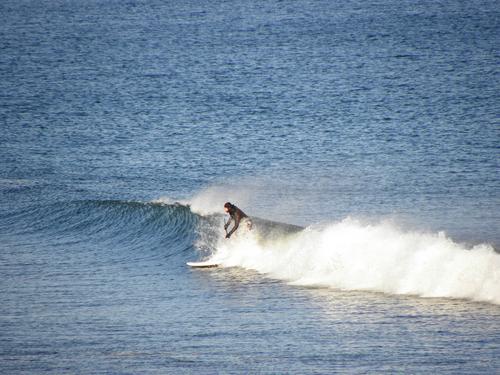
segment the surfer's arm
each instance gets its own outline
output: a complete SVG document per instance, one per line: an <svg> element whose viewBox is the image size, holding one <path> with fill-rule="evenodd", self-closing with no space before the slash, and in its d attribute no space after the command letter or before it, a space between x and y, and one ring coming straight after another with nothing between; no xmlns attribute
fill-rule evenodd
<svg viewBox="0 0 500 375"><path fill-rule="evenodd" d="M224 226L224 230L228 230L227 229L231 223L232 221L232 217L230 216L228 221L226 222Z"/></svg>
<svg viewBox="0 0 500 375"><path fill-rule="evenodd" d="M226 234L226 238L230 238L230 237L237 229L239 227L240 219L239 215L234 219L235 223L233 227L230 232Z"/></svg>

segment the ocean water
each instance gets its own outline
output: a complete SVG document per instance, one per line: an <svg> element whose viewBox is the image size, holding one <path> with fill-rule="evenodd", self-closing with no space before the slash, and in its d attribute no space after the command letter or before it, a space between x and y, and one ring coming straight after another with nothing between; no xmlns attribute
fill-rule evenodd
<svg viewBox="0 0 500 375"><path fill-rule="evenodd" d="M152 374L328 374L333 373L498 374L500 370L500 77L499 68L500 12L497 1L224 1L53 1L5 0L0 3L0 355L1 374L73 373ZM227 200L236 204L254 219L253 231L240 230L229 240L224 239L222 206ZM190 269L185 262L209 258L221 264L217 269Z"/></svg>

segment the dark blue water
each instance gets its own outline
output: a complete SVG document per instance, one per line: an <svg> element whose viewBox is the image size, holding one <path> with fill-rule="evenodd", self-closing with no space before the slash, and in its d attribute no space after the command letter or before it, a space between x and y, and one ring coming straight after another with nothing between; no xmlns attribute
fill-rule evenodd
<svg viewBox="0 0 500 375"><path fill-rule="evenodd" d="M500 12L496 1L441 2L378 1L220 1L2 1L0 5L0 301L0 373L410 373L497 373L500 368L500 255L500 184L499 67ZM252 216L275 222L260 221L260 234L223 241L221 206L230 199ZM213 256L223 267L202 271L187 268L184 262ZM306 227L297 233L284 223Z"/></svg>

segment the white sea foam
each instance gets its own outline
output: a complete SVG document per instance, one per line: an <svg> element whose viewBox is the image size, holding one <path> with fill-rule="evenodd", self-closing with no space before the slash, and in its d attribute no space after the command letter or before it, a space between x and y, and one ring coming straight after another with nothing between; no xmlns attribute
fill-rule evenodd
<svg viewBox="0 0 500 375"><path fill-rule="evenodd" d="M490 245L482 244L470 248L454 242L443 233L420 233L403 231L391 223L363 224L353 219L346 219L340 222L318 227L310 227L301 232L276 238L263 239L253 232L229 240L220 239L212 259L226 266L238 266L255 270L270 277L285 280L295 285L322 286L346 290L364 290L433 297L462 298L500 304L500 256Z"/></svg>
<svg viewBox="0 0 500 375"><path fill-rule="evenodd" d="M166 196L162 196L149 202L152 203L157 204L172 205L178 203L184 204L184 203Z"/></svg>
<svg viewBox="0 0 500 375"><path fill-rule="evenodd" d="M185 199L175 199L165 196L160 197L151 201L151 203L172 205L170 204L180 204L190 206L191 211L197 214L201 215L224 214L223 206L226 201L237 202L238 205L251 206L248 199L252 196L253 188L250 184L242 184L242 186L238 187L227 184L225 185L221 184L208 187L196 193L193 197Z"/></svg>
<svg viewBox="0 0 500 375"><path fill-rule="evenodd" d="M203 215L216 214L214 213L224 214L223 206L226 201L235 202L239 205L250 206L249 200L252 195L252 187L249 185L244 185L238 188L230 185L215 185L207 188L199 192L186 203L190 205L192 211L198 214Z"/></svg>

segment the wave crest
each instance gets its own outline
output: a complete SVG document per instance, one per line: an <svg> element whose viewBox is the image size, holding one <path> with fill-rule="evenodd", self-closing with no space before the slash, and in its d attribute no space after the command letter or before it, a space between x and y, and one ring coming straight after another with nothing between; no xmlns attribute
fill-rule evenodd
<svg viewBox="0 0 500 375"><path fill-rule="evenodd" d="M216 252L212 258L225 266L241 266L298 285L323 286L346 290L364 290L429 297L463 298L500 304L500 256L490 245L482 244L470 248L454 242L443 233L429 233L405 232L390 223L381 223L374 225L366 225L352 219L319 227L309 227L300 232L285 236L262 238L255 234L242 236L230 241L219 241Z"/></svg>

